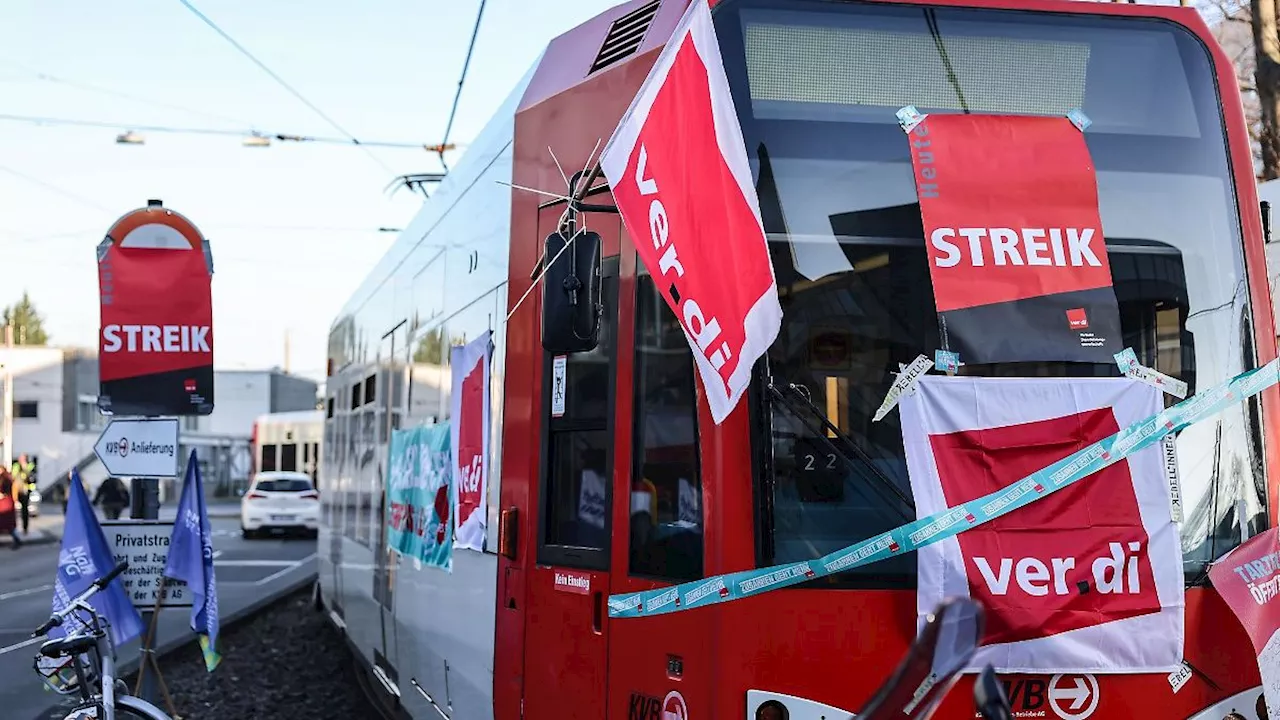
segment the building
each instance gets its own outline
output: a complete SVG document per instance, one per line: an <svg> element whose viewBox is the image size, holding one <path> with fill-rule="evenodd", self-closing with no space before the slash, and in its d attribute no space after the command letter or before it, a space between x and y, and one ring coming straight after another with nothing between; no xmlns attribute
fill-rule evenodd
<svg viewBox="0 0 1280 720"><path fill-rule="evenodd" d="M73 468L78 469L88 489L93 490L106 476L92 449L107 421L97 408L98 372L96 352L73 348L37 347L0 348L0 373L13 372L13 457L25 453L36 461L38 482L43 492L63 482ZM180 419L180 446L184 457L195 448L207 491L211 495L229 495L246 482L251 471L251 444L254 422L261 415L280 412L314 410L318 407L318 383L274 369L266 370L228 370L215 372L215 409L212 415ZM162 496L173 496L173 483L162 483ZM0 415L5 406L0 396Z"/></svg>

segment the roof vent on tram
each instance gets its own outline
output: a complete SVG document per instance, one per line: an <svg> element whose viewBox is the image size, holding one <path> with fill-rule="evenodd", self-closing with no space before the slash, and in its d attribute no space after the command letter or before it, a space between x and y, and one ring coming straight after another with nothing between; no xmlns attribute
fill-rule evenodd
<svg viewBox="0 0 1280 720"><path fill-rule="evenodd" d="M631 55L639 48L659 8L660 0L655 0L619 18L612 23L600 50L589 71L589 75L614 64Z"/></svg>

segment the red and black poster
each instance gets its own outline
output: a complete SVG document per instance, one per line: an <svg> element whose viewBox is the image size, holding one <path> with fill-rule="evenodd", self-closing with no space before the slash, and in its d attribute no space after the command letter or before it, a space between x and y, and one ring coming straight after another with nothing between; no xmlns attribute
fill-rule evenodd
<svg viewBox="0 0 1280 720"><path fill-rule="evenodd" d="M185 416L210 414L214 408L213 335L211 287L212 263L207 243L191 221L152 200L148 207L127 213L111 227L98 249L101 318L99 344L100 408L117 416Z"/></svg>
<svg viewBox="0 0 1280 720"><path fill-rule="evenodd" d="M1119 314L1099 212L1096 175L1083 134L1069 118L980 115L928 115L908 130L908 135L943 348L957 352L966 364L1030 361L1114 362L1113 354L1122 350Z"/></svg>

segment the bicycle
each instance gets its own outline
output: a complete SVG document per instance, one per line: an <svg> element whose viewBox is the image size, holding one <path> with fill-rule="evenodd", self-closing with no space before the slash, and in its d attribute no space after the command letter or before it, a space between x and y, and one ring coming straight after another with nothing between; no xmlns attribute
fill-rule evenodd
<svg viewBox="0 0 1280 720"><path fill-rule="evenodd" d="M50 639L41 645L34 664L35 669L47 686L61 695L71 695L78 691L82 701L65 716L63 720L113 720L131 718L146 720L173 720L169 715L145 700L129 694L124 681L116 677L116 649L110 634L110 623L87 602L94 595L104 589L129 566L126 560L120 563L105 576L97 580L63 609L52 614L49 619L32 633L33 638L47 635L50 630L63 624L68 616L81 623L77 629L63 638ZM64 674L69 664L73 674L69 677ZM42 665L42 659L55 662Z"/></svg>

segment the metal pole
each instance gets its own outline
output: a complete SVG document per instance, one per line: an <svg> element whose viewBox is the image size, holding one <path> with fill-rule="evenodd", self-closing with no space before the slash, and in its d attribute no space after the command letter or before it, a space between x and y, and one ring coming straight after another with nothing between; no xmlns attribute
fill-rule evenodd
<svg viewBox="0 0 1280 720"><path fill-rule="evenodd" d="M1 467L8 468L12 466L13 460L13 414L14 410L13 391L13 328L11 324L7 324L4 329L6 354L4 363L0 365L3 370L3 404L0 408L0 459Z"/></svg>
<svg viewBox="0 0 1280 720"><path fill-rule="evenodd" d="M155 478L132 478L131 483L131 517L135 519L148 520L159 520L159 480ZM159 704L159 695L155 672L145 673L140 670L141 698L153 704ZM154 657L155 634L151 634L150 643L142 648L143 657L141 663L144 667L149 660L156 667ZM151 628L156 621L156 609L145 609L140 612L144 627Z"/></svg>

